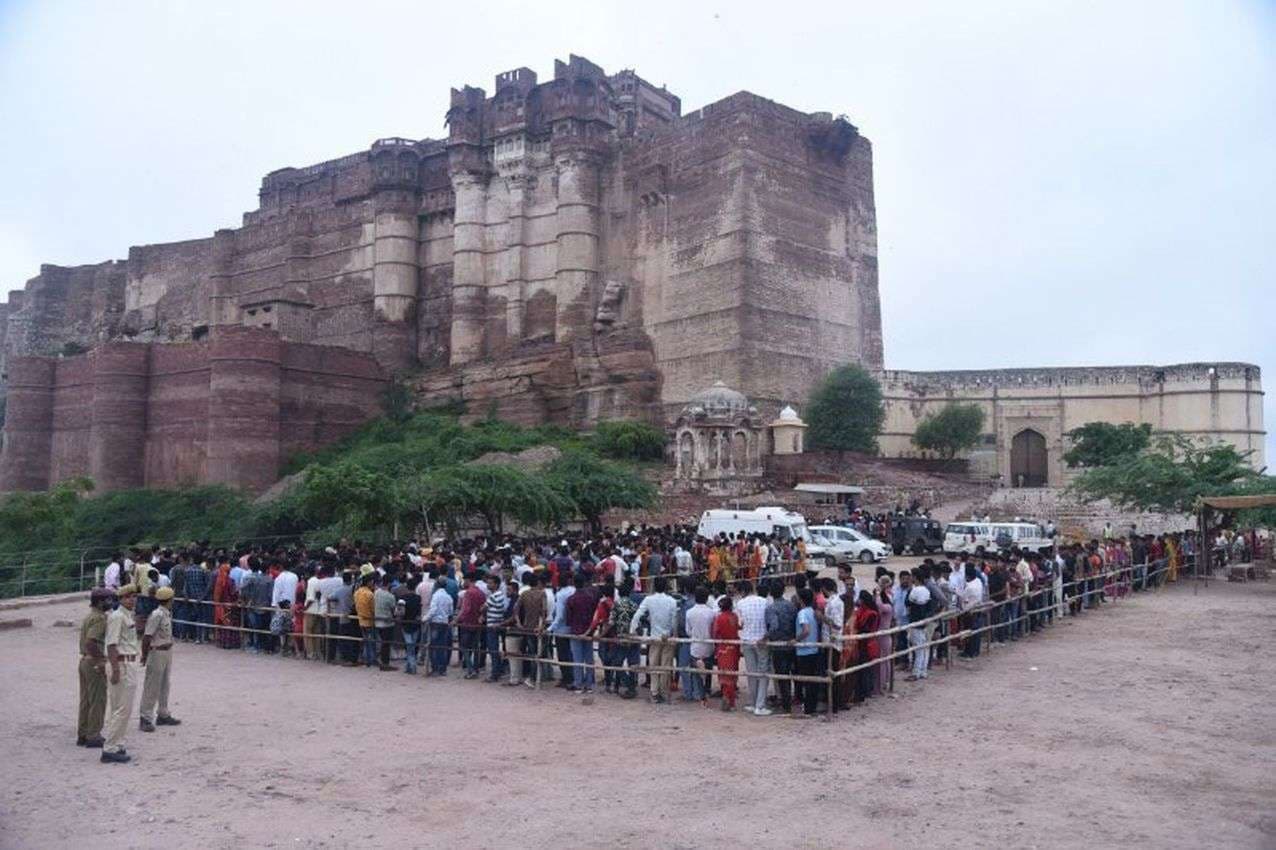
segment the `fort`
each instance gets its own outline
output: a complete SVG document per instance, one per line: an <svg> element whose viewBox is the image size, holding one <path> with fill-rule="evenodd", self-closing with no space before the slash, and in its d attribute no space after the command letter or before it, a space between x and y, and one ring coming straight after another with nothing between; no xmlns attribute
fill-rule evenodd
<svg viewBox="0 0 1276 850"><path fill-rule="evenodd" d="M77 268L47 265L0 309L0 369L8 395L0 489L39 489L72 475L92 474L103 489L212 480L259 490L272 482L287 451L336 439L375 411L378 389L391 374L409 381L421 403L461 400L473 414L586 428L603 419L639 418L672 426L685 407L718 380L747 398L757 426L805 400L818 379L837 364L858 363L883 376L889 411L883 453L903 456L919 417L950 399L975 400L988 407L993 431L972 458L975 469L1017 483L1011 465L1023 465L1029 482L1058 483L1063 432L1090 417L1153 422L1154 427L1231 440L1263 457L1259 368L1245 364L924 374L884 371L871 144L846 117L801 112L744 91L684 115L679 97L626 69L614 74L573 55L544 82L527 67L497 74L492 94L470 86L451 90L446 139L384 138L337 160L267 173L242 226L185 242L132 247L126 258ZM770 450L764 440L747 449L752 465Z"/></svg>

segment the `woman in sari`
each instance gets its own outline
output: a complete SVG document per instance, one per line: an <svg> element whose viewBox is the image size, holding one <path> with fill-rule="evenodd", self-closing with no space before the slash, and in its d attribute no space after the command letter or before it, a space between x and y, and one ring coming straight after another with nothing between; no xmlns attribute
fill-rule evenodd
<svg viewBox="0 0 1276 850"><path fill-rule="evenodd" d="M239 625L238 590L229 575L230 568L229 561L223 559L218 567L213 584L212 599L214 603L214 613L215 637L218 647L229 649L239 647L239 633L235 628Z"/></svg>
<svg viewBox="0 0 1276 850"><path fill-rule="evenodd" d="M848 618L846 633L858 635L872 634L880 629L880 614L878 601L870 591L862 589L852 618ZM861 703L874 692L876 686L880 684L880 665L858 669L853 675L853 689L850 700L854 703ZM880 637L850 641L851 649L850 665L868 664L880 657ZM844 658L843 667L849 666Z"/></svg>
<svg viewBox="0 0 1276 850"><path fill-rule="evenodd" d="M878 630L888 630L894 626L894 610L891 592L892 581L890 576L884 575L878 579L879 590L875 600L879 616ZM894 637L890 634L878 637L878 657L884 659L877 666L878 677L874 693L881 695L888 693L892 675L892 662L889 658Z"/></svg>
<svg viewBox="0 0 1276 850"><path fill-rule="evenodd" d="M1167 564L1165 577L1167 582L1176 582L1179 565L1179 552L1176 540L1171 536L1166 538L1165 545L1166 560Z"/></svg>

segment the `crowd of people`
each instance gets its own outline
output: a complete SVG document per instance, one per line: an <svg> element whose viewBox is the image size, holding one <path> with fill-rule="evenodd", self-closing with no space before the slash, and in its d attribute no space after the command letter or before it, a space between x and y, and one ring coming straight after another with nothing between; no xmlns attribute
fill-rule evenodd
<svg viewBox="0 0 1276 850"><path fill-rule="evenodd" d="M1193 534L1149 535L1062 545L1046 553L1010 551L925 561L910 571L877 566L872 580L841 565L835 578L807 568L801 543L745 533L704 540L686 527L664 527L564 538L503 538L373 546L346 540L317 551L299 546L192 547L123 553L105 568L103 593L127 585L137 635L146 633L151 614L172 599L172 640L236 649L437 677L451 674L513 686L556 687L589 695L597 690L631 700L643 683L655 704L678 698L764 717L779 712L800 718L835 711L891 692L897 672L918 683L926 679L934 662L978 657L984 641L1015 641L1064 617L1175 579L1197 549Z"/></svg>

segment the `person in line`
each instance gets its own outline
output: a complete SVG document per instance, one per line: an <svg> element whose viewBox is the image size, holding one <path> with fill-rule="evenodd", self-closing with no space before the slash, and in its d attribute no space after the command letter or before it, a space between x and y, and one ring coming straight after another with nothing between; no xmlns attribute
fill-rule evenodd
<svg viewBox="0 0 1276 850"><path fill-rule="evenodd" d="M647 648L648 666L653 669L650 678L651 698L653 703L663 704L668 702L670 674L667 669L673 666L675 654L674 645L669 639L674 633L676 624L677 603L667 592L667 578L659 575L653 582L653 593L644 597L633 617L630 626L630 634L636 634L645 621L649 630L645 640Z"/></svg>
<svg viewBox="0 0 1276 850"><path fill-rule="evenodd" d="M712 638L719 642L716 646L716 664L718 669L722 696L721 711L726 712L734 711L737 691L737 672L740 658L740 647L738 642L740 638L739 619L733 609L732 597L725 595L718 600L719 612L712 624Z"/></svg>
<svg viewBox="0 0 1276 850"><path fill-rule="evenodd" d="M450 662L451 650L451 626L453 621L454 603L446 582L441 578L436 583L427 614L429 632L430 669L426 677L445 677Z"/></svg>
<svg viewBox="0 0 1276 850"><path fill-rule="evenodd" d="M398 669L390 663L391 653L395 635L397 600L387 587L385 579L374 573L373 613L379 651L379 671L394 671Z"/></svg>
<svg viewBox="0 0 1276 850"><path fill-rule="evenodd" d="M767 601L757 593L753 581L743 581L740 586L743 596L736 608L740 626L741 654L748 670L749 698L744 710L759 716L769 716L772 712L767 706L767 699L769 680L767 676L771 669L771 657L769 649L763 644L767 634Z"/></svg>
<svg viewBox="0 0 1276 850"><path fill-rule="evenodd" d="M803 587L798 592L797 597L795 665L795 674L802 676L816 677L820 674L819 623L814 605L814 595L810 587ZM797 684L801 694L802 712L799 714L795 703L793 717L809 718L816 714L819 700L820 684L815 682L804 681Z"/></svg>
<svg viewBox="0 0 1276 850"><path fill-rule="evenodd" d="M794 672L795 658L794 649L791 644L795 641L797 609L784 595L785 587L781 579L770 579L770 601L765 611L766 625L766 638L770 645L771 668L777 676L789 676ZM790 679L782 678L777 680L778 699L781 710L786 714L792 711L794 704L792 699L793 683Z"/></svg>

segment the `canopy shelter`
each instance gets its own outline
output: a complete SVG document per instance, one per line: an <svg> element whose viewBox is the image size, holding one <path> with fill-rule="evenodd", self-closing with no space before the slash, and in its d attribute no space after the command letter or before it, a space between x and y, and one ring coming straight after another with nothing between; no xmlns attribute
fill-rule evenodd
<svg viewBox="0 0 1276 850"><path fill-rule="evenodd" d="M798 501L808 504L827 505L845 505L851 510L856 503L856 498L863 495L865 491L860 487L831 483L809 482L798 483L793 489L797 496Z"/></svg>
<svg viewBox="0 0 1276 850"><path fill-rule="evenodd" d="M1193 577L1196 578L1200 572L1201 560L1212 556L1212 545L1209 533L1209 518L1211 513L1227 513L1249 509L1276 506L1276 493L1271 494L1199 497L1194 508L1198 516L1198 532L1199 540L1197 556L1193 565ZM1207 585L1210 571L1208 567L1203 573Z"/></svg>

